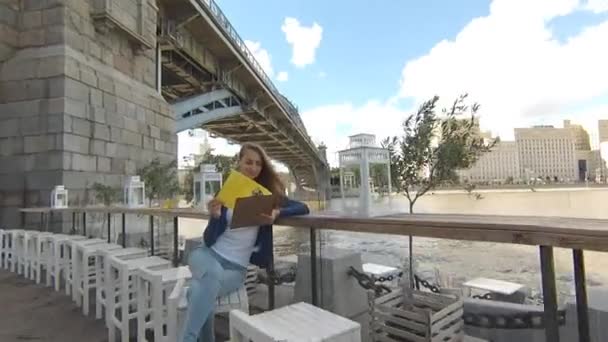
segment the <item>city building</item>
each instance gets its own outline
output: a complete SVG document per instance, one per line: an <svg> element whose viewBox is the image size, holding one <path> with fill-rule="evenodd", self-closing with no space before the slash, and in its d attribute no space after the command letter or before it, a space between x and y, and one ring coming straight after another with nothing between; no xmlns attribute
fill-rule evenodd
<svg viewBox="0 0 608 342"><path fill-rule="evenodd" d="M568 128L556 128L552 126L534 126L530 128L515 128L515 139L518 150L520 173L524 180L539 179L562 182L570 182L579 180L579 174L584 175L587 169L586 160L577 160L576 149L576 135L572 129Z"/></svg>
<svg viewBox="0 0 608 342"><path fill-rule="evenodd" d="M474 183L488 182L503 183L516 180L520 178L520 172L518 151L516 143L513 141L498 142L491 151L483 154L471 169L459 171L461 179Z"/></svg>
<svg viewBox="0 0 608 342"><path fill-rule="evenodd" d="M575 150L582 151L591 151L589 134L587 132L581 125L576 124L572 124L570 120L564 120L563 123L565 129L569 129L573 135L575 140Z"/></svg>
<svg viewBox="0 0 608 342"><path fill-rule="evenodd" d="M598 121L599 143L606 142L608 141L608 120L598 120Z"/></svg>

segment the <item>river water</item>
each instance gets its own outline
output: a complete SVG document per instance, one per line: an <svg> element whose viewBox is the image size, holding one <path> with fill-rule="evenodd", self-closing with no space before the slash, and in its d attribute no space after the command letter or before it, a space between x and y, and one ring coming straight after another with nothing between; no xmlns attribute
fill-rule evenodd
<svg viewBox="0 0 608 342"><path fill-rule="evenodd" d="M415 237L413 249L416 273L434 282L437 271L444 278L451 278L455 285L477 277L485 277L516 282L530 286L536 293L540 288L540 261L537 247L498 243L474 242ZM418 213L445 213L548 216L594 218L608 219L608 189L563 189L480 191L481 200L460 191L444 191L426 195L419 200L414 209ZM319 237L322 246L319 253L329 246L359 251L364 261L394 266L401 266L408 254L408 238L390 235L328 231L323 231ZM277 255L293 254L308 249L309 234L307 230L285 227L275 227L275 246ZM585 252L588 286L608 285L608 253ZM570 250L555 248L555 257L558 288L562 296L571 292L573 281L572 255ZM375 199L372 208L372 214L395 212L407 212L407 200L401 196L393 196L390 202L386 199ZM200 236L205 222L191 220L181 220L180 233L186 237ZM329 210L347 211L357 204L353 198L345 203L338 199L329 203Z"/></svg>

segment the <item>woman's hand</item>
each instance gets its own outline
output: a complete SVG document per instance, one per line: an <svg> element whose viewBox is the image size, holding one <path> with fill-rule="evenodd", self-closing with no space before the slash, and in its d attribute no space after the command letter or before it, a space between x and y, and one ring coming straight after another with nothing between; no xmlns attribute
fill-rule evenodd
<svg viewBox="0 0 608 342"><path fill-rule="evenodd" d="M259 214L266 219L268 225L269 224L273 224L280 212L280 210L278 209L273 209L271 215L265 214Z"/></svg>
<svg viewBox="0 0 608 342"><path fill-rule="evenodd" d="M214 200L209 201L207 205L207 208L210 215L214 218L218 218L221 216L221 212L222 202L216 199L212 199Z"/></svg>

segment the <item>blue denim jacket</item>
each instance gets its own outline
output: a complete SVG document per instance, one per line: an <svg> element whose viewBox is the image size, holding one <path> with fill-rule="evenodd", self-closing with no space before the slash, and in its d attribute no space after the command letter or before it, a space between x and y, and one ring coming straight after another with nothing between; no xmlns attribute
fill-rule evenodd
<svg viewBox="0 0 608 342"><path fill-rule="evenodd" d="M268 268L272 255L272 225L262 225L259 230L255 244L256 248L250 259L250 263L264 268ZM204 232L203 237L206 246L210 247L214 245L219 237L226 231L227 225L227 220L226 216L227 212L227 207L222 207L220 218L210 218L207 227ZM279 218L300 215L305 215L309 213L309 209L306 204L296 201L287 199L280 209Z"/></svg>

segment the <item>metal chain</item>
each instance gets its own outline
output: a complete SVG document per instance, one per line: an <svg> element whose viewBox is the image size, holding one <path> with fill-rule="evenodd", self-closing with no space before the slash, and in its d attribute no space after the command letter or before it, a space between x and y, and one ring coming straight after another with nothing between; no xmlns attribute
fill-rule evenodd
<svg viewBox="0 0 608 342"><path fill-rule="evenodd" d="M382 292L390 293L391 289L384 285L380 284L376 284L375 279L364 273L358 271L354 267L350 266L349 268L348 275L353 276L358 282L361 287L367 290L373 290L378 297L384 293Z"/></svg>
<svg viewBox="0 0 608 342"><path fill-rule="evenodd" d="M512 314L497 314L495 313L489 314L464 312L463 318L466 325L484 328L499 329L540 329L544 328L544 312L527 312ZM565 310L558 310L558 325L565 325L566 321L566 314Z"/></svg>

